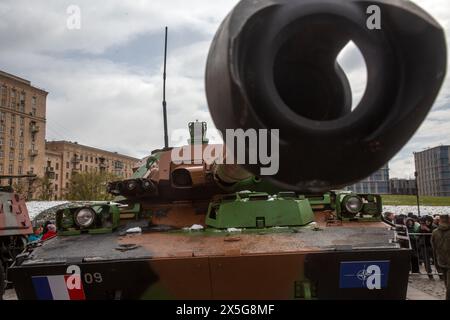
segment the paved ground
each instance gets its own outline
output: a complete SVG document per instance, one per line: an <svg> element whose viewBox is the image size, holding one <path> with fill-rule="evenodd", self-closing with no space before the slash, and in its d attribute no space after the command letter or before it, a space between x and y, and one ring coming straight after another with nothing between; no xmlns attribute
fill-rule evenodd
<svg viewBox="0 0 450 320"><path fill-rule="evenodd" d="M6 290L6 292L3 298L5 300L17 300L17 297L15 291L12 289L8 289L10 290Z"/></svg>
<svg viewBox="0 0 450 320"><path fill-rule="evenodd" d="M435 298L435 300L445 300L445 288L444 281L440 280L438 276L434 276L434 280L430 280L427 275L422 275L414 274L410 276L410 281L408 289L408 298L410 298L409 294L411 291L411 300L417 300L417 293L423 292L423 299L428 301L430 296Z"/></svg>
<svg viewBox="0 0 450 320"><path fill-rule="evenodd" d="M411 275L409 285L408 287L407 300L445 300L445 291L444 282L435 275L434 280L430 280L427 275ZM18 300L14 290L11 289L6 291L4 298L6 300Z"/></svg>
<svg viewBox="0 0 450 320"><path fill-rule="evenodd" d="M407 300L440 300L433 296L428 294L420 290L416 289L413 287L409 286L408 288L407 295Z"/></svg>

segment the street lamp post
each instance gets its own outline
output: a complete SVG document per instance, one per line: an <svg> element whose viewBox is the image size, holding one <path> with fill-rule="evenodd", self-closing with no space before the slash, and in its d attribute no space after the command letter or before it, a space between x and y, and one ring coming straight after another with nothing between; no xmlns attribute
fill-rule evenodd
<svg viewBox="0 0 450 320"><path fill-rule="evenodd" d="M417 206L418 214L419 218L421 216L420 211L420 207L419 194L418 183L417 181L418 177L418 173L416 170L414 174L415 178L416 194L417 202Z"/></svg>

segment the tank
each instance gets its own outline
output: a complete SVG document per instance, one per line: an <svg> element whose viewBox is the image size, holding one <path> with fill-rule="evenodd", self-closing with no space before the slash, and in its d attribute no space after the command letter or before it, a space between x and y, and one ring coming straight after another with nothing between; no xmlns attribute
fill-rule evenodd
<svg viewBox="0 0 450 320"><path fill-rule="evenodd" d="M58 236L46 242L11 268L11 274L19 299L63 300L70 299L406 299L411 250L397 227L382 220L381 196L337 190L367 176L385 164L406 143L426 117L438 93L446 72L446 48L443 30L433 18L411 2L302 0L242 0L225 19L212 42L206 69L206 91L209 109L216 126L227 138L230 129L248 134L242 142L244 156L230 152L231 141L226 139L226 145L209 145L206 123L196 121L189 124L190 137L187 146L157 150L135 167L133 178L110 183L107 188L117 198L112 202L75 204L56 212ZM336 61L337 55L349 41L353 41L365 56L368 72L367 89L357 110L351 111L351 91L346 76ZM269 175L267 157L252 158L255 146L278 156L279 169ZM370 26L366 9L373 4L383 12L382 29Z"/></svg>
<svg viewBox="0 0 450 320"><path fill-rule="evenodd" d="M15 193L11 186L0 186L0 299L2 298L7 282L7 270L13 263L18 255L22 253L25 250L27 242L27 235L32 234L33 230L24 199L19 194ZM8 177L1 177L1 179L8 178L10 179L17 178L12 176Z"/></svg>

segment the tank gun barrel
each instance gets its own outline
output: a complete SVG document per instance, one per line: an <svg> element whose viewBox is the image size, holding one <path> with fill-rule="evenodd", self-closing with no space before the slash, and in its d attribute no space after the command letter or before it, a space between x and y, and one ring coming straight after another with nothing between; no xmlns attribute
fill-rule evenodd
<svg viewBox="0 0 450 320"><path fill-rule="evenodd" d="M345 186L365 178L388 162L409 140L427 116L438 94L446 73L446 46L444 31L437 22L419 7L408 1L389 2L382 0L369 1L357 0L344 1L332 0L242 0L224 20L211 45L206 68L206 90L209 109L216 126L225 136L226 129L279 129L279 170L275 175L264 177L283 189L311 192L318 192ZM359 105L353 112L351 90L346 76L336 60L339 53L351 40L360 50L367 65L367 88ZM381 27L370 28L368 10L371 5L379 9ZM264 164L259 159L257 164L244 165L245 169L258 176ZM247 157L250 150L247 146Z"/></svg>

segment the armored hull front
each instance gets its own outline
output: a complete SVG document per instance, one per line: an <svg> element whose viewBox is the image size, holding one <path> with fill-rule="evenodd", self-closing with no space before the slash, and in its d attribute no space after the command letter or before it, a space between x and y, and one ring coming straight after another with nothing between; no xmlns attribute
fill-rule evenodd
<svg viewBox="0 0 450 320"><path fill-rule="evenodd" d="M94 235L86 234L69 237L58 237L35 249L28 259L13 267L11 273L19 299L61 299L57 291L38 279L60 276L67 279L71 274L69 267L79 267L83 297L87 299L320 299L405 299L409 266L409 249L402 248L396 240L396 232L391 226L381 222L345 222L336 225L325 222L326 212L315 213L316 223L305 227L296 227L236 230L203 229L199 230L166 230L162 227L152 228L141 222L142 234L123 234L125 229L138 226L140 222L134 221L110 234ZM52 292L51 296L41 292Z"/></svg>

